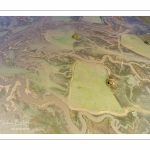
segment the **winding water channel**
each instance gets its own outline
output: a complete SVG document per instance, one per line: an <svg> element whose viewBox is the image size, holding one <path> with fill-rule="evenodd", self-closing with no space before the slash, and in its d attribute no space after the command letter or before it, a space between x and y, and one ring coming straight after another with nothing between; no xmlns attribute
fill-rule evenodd
<svg viewBox="0 0 150 150"><path fill-rule="evenodd" d="M78 116L81 122L82 126L81 130L80 131L72 121L69 110L70 108L66 105L67 104L60 99L56 95L52 94L45 95L44 99L40 100L35 98L31 96L26 94L25 91L27 83L26 78L23 77L18 75L11 79L7 81L4 81L1 77L0 80L0 84L3 86L11 85L7 93L1 100L2 103L9 106L9 110L10 109L12 108L12 104L10 101L6 101L6 99L10 94L14 86L16 81L18 81L22 84L21 85L19 89L19 93L21 97L24 100L31 104L33 104L40 107L49 102L53 102L58 107L62 110L63 110L66 121L69 127L71 133L86 133L87 127L87 125L84 119L83 120L83 115L95 122L99 122L103 121L106 117L110 118L110 122L113 129L116 133L122 133L118 130L120 127L118 120L113 117L112 115L122 116L126 116L128 112L128 110L125 110L125 112L121 114L117 114L110 112L108 112L104 111L94 115L101 115L99 116L95 116L89 112L85 110L79 110L79 112ZM121 63L118 61L113 60L110 56L106 55L104 55L101 61L92 60L92 62L100 64L104 64L103 63L107 57L111 62L116 63ZM136 72L134 68L133 69L132 64L126 63L123 64L128 65L129 65L133 72L136 73L136 74L140 80L148 80L150 83L150 80L146 79L142 79ZM73 54L66 54L77 58L81 60L79 61L86 61L91 62L91 60L88 60L81 57L77 55Z"/></svg>

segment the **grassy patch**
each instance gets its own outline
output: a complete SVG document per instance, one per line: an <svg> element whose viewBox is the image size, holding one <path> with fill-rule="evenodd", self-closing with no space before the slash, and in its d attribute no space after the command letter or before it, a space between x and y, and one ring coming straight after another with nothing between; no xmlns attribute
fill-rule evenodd
<svg viewBox="0 0 150 150"><path fill-rule="evenodd" d="M127 34L125 34L121 36L121 39L122 45L135 52L138 54L139 54L146 57L150 58L150 45L146 44L139 38L135 35Z"/></svg>
<svg viewBox="0 0 150 150"><path fill-rule="evenodd" d="M72 19L68 16L55 16L54 15L53 20L57 21L66 22L70 22L71 20Z"/></svg>
<svg viewBox="0 0 150 150"><path fill-rule="evenodd" d="M50 30L47 34L47 40L51 43L60 47L67 48L72 48L73 46L73 44L76 40L72 38L72 36L74 33L74 31L72 30L68 30L60 29L58 30Z"/></svg>
<svg viewBox="0 0 150 150"><path fill-rule="evenodd" d="M80 62L78 62L75 67L73 81L72 80L71 91L71 95L69 100L69 104L73 107L75 108L79 108L86 109L93 112L106 111L110 111L114 112L121 113L123 112L123 108L121 107L116 99L106 84L106 80L108 77L107 71L103 66L94 64L87 64Z"/></svg>
<svg viewBox="0 0 150 150"><path fill-rule="evenodd" d="M84 15L83 20L87 22L94 23L103 24L103 23L100 17L98 16L85 16Z"/></svg>
<svg viewBox="0 0 150 150"><path fill-rule="evenodd" d="M138 16L137 18L145 23L150 25L150 16Z"/></svg>
<svg viewBox="0 0 150 150"><path fill-rule="evenodd" d="M33 91L39 96L40 96L40 97L46 93L46 89L44 87L40 86L39 86L35 83L34 82L30 82L29 88Z"/></svg>

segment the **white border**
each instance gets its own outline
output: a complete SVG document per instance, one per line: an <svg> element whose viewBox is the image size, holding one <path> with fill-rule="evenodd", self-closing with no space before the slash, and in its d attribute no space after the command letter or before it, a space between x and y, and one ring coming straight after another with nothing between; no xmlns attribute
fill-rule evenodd
<svg viewBox="0 0 150 150"><path fill-rule="evenodd" d="M22 1L18 0L9 0L11 1L2 0L0 6L0 10L148 10L150 9L148 0L137 1L133 0L123 0L125 1L117 0L91 0L93 1L77 0L72 1L70 0L43 0L39 1L31 0Z"/></svg>
<svg viewBox="0 0 150 150"><path fill-rule="evenodd" d="M0 139L14 139L18 140L19 138L19 140L24 139L37 139L42 140L46 139L57 140L84 140L82 139L91 140L130 140L128 139L133 140L137 140L141 139L142 140L146 139L150 139L150 135L148 134L2 134L1 136L0 134Z"/></svg>
<svg viewBox="0 0 150 150"><path fill-rule="evenodd" d="M67 15L72 16L150 16L150 11L111 11L107 10L109 11L0 11L0 16L69 16Z"/></svg>

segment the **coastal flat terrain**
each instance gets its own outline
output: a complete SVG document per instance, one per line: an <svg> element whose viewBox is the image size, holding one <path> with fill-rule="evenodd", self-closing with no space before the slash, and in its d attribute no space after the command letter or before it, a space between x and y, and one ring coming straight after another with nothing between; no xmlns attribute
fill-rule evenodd
<svg viewBox="0 0 150 150"><path fill-rule="evenodd" d="M126 16L119 17L119 16L37 16L34 17L30 16L14 17L16 16L1 16L0 19L0 133L3 134L142 134L150 133L150 36L150 17Z"/></svg>

